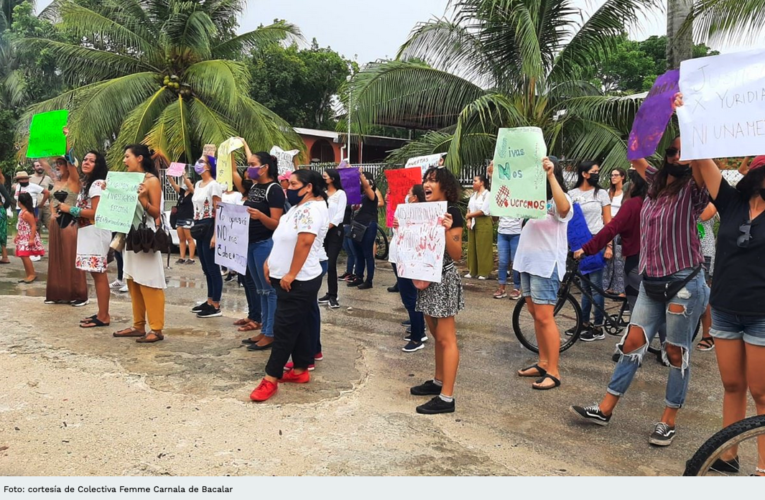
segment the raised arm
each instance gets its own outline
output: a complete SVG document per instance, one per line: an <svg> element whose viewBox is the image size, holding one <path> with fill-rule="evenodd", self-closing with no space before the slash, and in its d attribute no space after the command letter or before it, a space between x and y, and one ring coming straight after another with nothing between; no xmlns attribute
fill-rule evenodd
<svg viewBox="0 0 765 500"><path fill-rule="evenodd" d="M174 190L175 192L180 194L180 187L173 178L173 177L168 175L166 177L171 186Z"/></svg>
<svg viewBox="0 0 765 500"><path fill-rule="evenodd" d="M722 179L722 175L719 169L713 160L709 159L703 160L696 160L692 162L692 168L694 172L699 174L703 180L703 182L713 200L717 199Z"/></svg>
<svg viewBox="0 0 765 500"><path fill-rule="evenodd" d="M374 200L375 196L375 190L371 186L365 175L363 175L363 171L361 167L359 169L361 185L363 189L364 193L370 200Z"/></svg>
<svg viewBox="0 0 765 500"><path fill-rule="evenodd" d="M565 193L555 177L554 170L554 165L547 157L543 161L543 167L547 175L547 178L550 185L553 197L553 201L555 204L558 212L561 217L565 218L571 209L571 205Z"/></svg>
<svg viewBox="0 0 765 500"><path fill-rule="evenodd" d="M194 184L190 181L186 175L185 171L182 177L182 178L184 182L187 192L192 193L194 193Z"/></svg>
<svg viewBox="0 0 765 500"><path fill-rule="evenodd" d="M700 218L702 222L706 222L713 218L717 213L717 209L713 203L709 203L707 207L702 213L700 217Z"/></svg>
<svg viewBox="0 0 765 500"><path fill-rule="evenodd" d="M244 187L242 178L239 173L236 167L236 162L234 153L232 153L231 157L232 179L235 187L245 197L247 193ZM245 141L245 146L247 153L247 158L249 162L249 149Z"/></svg>

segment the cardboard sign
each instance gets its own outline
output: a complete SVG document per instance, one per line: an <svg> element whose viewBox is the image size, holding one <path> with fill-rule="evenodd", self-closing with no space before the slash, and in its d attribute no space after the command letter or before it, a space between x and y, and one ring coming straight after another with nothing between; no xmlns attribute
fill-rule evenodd
<svg viewBox="0 0 765 500"><path fill-rule="evenodd" d="M671 70L658 77L636 115L628 141L628 160L635 160L645 158L654 154L668 124L673 112L672 105L673 96L679 91L678 85L680 74L679 70Z"/></svg>
<svg viewBox="0 0 765 500"><path fill-rule="evenodd" d="M58 110L37 114L33 116L30 126L30 132L27 150L27 158L43 158L55 156L62 156L66 154L67 139L63 132L68 120L68 110Z"/></svg>
<svg viewBox="0 0 765 500"><path fill-rule="evenodd" d="M224 190L233 190L233 179L231 154L244 146L244 142L238 138L234 138L232 137L222 143L221 144L218 149L216 179L218 183L224 186Z"/></svg>
<svg viewBox="0 0 765 500"><path fill-rule="evenodd" d="M523 127L499 129L494 157L494 169L492 179L492 194L490 210L491 214L498 217L529 218L538 219L546 216L546 175L542 167L542 161L548 154L542 130L535 127Z"/></svg>
<svg viewBox="0 0 765 500"><path fill-rule="evenodd" d="M214 144L207 144L203 146L203 155L215 157L216 155L216 145Z"/></svg>
<svg viewBox="0 0 765 500"><path fill-rule="evenodd" d="M269 153L277 158L279 176L288 172L292 172L295 168L294 163L294 158L299 152L299 150L284 151L279 146L274 146Z"/></svg>
<svg viewBox="0 0 765 500"><path fill-rule="evenodd" d="M411 168L416 167L421 168L421 177L425 177L424 176L428 169L438 166L443 154L437 154L433 155L429 155L411 158L408 160L404 168Z"/></svg>
<svg viewBox="0 0 765 500"><path fill-rule="evenodd" d="M345 168L338 170L341 180L342 185L347 197L347 203L350 205L356 205L361 204L362 200L361 196L360 179L360 174L357 168Z"/></svg>
<svg viewBox="0 0 765 500"><path fill-rule="evenodd" d="M181 177L185 173L185 169L186 165L183 163L176 162L172 162L166 171L166 175L174 177Z"/></svg>
<svg viewBox="0 0 765 500"><path fill-rule="evenodd" d="M392 227L395 211L399 204L403 203L410 189L415 185L422 183L421 169L418 166L413 168L409 168L390 170L385 171L388 184L388 188L387 192L388 198L386 208L386 223L387 227Z"/></svg>
<svg viewBox="0 0 765 500"><path fill-rule="evenodd" d="M404 278L422 280L437 283L441 282L445 244L445 229L441 224L444 216L447 212L447 202L432 202L401 205L396 210L395 215L399 223L395 244L397 257L397 269L398 275Z"/></svg>
<svg viewBox="0 0 765 500"><path fill-rule="evenodd" d="M95 215L95 226L109 231L127 234L130 230L136 213L139 185L144 181L145 173L113 172L107 173L106 188L102 193Z"/></svg>
<svg viewBox="0 0 765 500"><path fill-rule="evenodd" d="M215 231L216 236L215 249L215 263L233 270L240 274L246 274L247 262L247 255L249 240L249 227L250 217L246 206L226 203L221 203L218 207Z"/></svg>
<svg viewBox="0 0 765 500"><path fill-rule="evenodd" d="M765 138L765 49L751 51L741 52L683 61L681 65L679 86L684 98L684 106L677 110L682 138L681 156L685 160L762 155Z"/></svg>

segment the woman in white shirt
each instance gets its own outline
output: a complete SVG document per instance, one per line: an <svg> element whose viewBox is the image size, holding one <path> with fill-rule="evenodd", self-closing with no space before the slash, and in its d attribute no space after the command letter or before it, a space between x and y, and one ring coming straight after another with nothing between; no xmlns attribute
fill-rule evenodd
<svg viewBox="0 0 765 500"><path fill-rule="evenodd" d="M319 304L327 304L331 309L339 308L338 295L337 260L343 245L344 233L343 221L347 204L347 196L342 185L339 173L336 169L327 169L322 176L327 186L329 221L329 231L325 240L324 245L328 261L328 293L319 299Z"/></svg>
<svg viewBox="0 0 765 500"><path fill-rule="evenodd" d="M624 260L621 250L621 240L618 236L613 243L613 258L609 261L605 271L603 283L603 288L608 293L614 295L621 295L625 294L624 272ZM609 192L609 197L611 201L611 217L615 218L624 201L624 191L623 189L626 178L626 171L622 168L615 168L611 171L610 178L611 180Z"/></svg>
<svg viewBox="0 0 765 500"><path fill-rule="evenodd" d="M565 191L565 183L558 160L554 157L544 158L543 167L547 176L547 214L543 219L530 219L522 231L514 266L521 274L521 283L522 293L531 314L534 319L539 355L539 363L517 371L520 377L540 378L532 385L532 389L543 390L553 389L560 386L559 362L560 336L554 317L554 308L557 301L560 282L565 273L568 250L568 240L567 235L568 223L573 217L571 200Z"/></svg>
<svg viewBox="0 0 765 500"><path fill-rule="evenodd" d="M573 203L580 205L590 233L594 236L611 220L611 201L607 192L600 187L599 178L600 168L598 164L592 161L582 161L577 168L578 178L575 187L568 193ZM587 294L582 297L583 331L579 340L586 341L603 340L605 336L602 330L603 318L602 312L605 302L604 297L586 283L581 284L589 293L600 307L594 310L594 322L590 323L592 304ZM602 286L604 270L601 269L588 274L588 279L598 286ZM613 257L613 244L609 243L604 255L606 261Z"/></svg>
<svg viewBox="0 0 765 500"><path fill-rule="evenodd" d="M200 318L221 317L220 302L222 296L223 284L220 267L215 261L215 227L216 207L221 201L223 190L222 186L215 179L217 163L215 157L204 155L197 162L194 167L196 173L201 176L201 181L196 183L192 200L194 211L194 225L191 230L192 235L195 239L199 259L206 278L208 293L207 301L191 309L195 313Z"/></svg>
<svg viewBox="0 0 765 500"><path fill-rule="evenodd" d="M469 272L464 277L469 278L476 276L481 280L487 279L493 267L493 226L489 211L490 199L490 193L488 187L488 181L485 175L474 176L473 188L474 192L469 199L466 217L468 230L468 264Z"/></svg>
<svg viewBox="0 0 765 500"><path fill-rule="evenodd" d="M292 207L281 219L273 235L273 248L263 268L276 292L277 304L274 320L274 340L271 354L265 370L266 376L249 396L253 401L262 402L273 396L277 391L279 382L306 383L310 381L309 366L314 363L315 350L311 322L306 320L305 314L317 301L323 273L320 261L322 253L323 239L329 224L329 214L326 201L327 196L323 189L323 180L318 172L310 170L298 170L291 175L287 192L287 198ZM294 367L285 373L284 368L291 355Z"/></svg>

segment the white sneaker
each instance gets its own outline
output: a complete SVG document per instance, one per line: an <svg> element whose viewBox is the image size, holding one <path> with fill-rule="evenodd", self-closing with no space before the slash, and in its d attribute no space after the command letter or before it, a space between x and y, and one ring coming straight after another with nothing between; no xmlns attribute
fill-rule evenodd
<svg viewBox="0 0 765 500"><path fill-rule="evenodd" d="M114 289L118 289L123 287L125 284L123 281L119 280L115 280L110 284L110 288Z"/></svg>
<svg viewBox="0 0 765 500"><path fill-rule="evenodd" d="M129 290L127 284L123 284L119 289L119 292L122 293L127 293Z"/></svg>
<svg viewBox="0 0 765 500"><path fill-rule="evenodd" d="M487 280L487 277L483 276L479 276L478 279L479 280Z"/></svg>
<svg viewBox="0 0 765 500"><path fill-rule="evenodd" d="M463 276L466 277L464 278L471 279L472 277L472 276L469 272Z"/></svg>
<svg viewBox="0 0 765 500"><path fill-rule="evenodd" d="M37 262L41 261L42 257L40 256L31 256L30 259L33 262Z"/></svg>

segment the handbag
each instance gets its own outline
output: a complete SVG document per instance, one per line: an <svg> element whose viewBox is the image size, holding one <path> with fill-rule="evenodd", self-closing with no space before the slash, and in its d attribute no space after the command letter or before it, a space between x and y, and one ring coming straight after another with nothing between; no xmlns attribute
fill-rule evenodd
<svg viewBox="0 0 765 500"><path fill-rule="evenodd" d="M160 213L160 223L155 232L152 248L153 252L170 253L172 248L172 237L167 227L165 219L165 213Z"/></svg>
<svg viewBox="0 0 765 500"><path fill-rule="evenodd" d="M351 223L350 238L357 243L361 243L368 228L369 227L354 220Z"/></svg>
<svg viewBox="0 0 765 500"><path fill-rule="evenodd" d="M655 282L648 281L644 278L642 283L646 294L650 299L661 302L666 303L670 301L694 278L698 275L702 268L701 264L687 277L681 281Z"/></svg>
<svg viewBox="0 0 765 500"><path fill-rule="evenodd" d="M195 221L193 225L190 229L190 233L192 237L196 240L201 240L206 238L211 235L214 228L214 224L212 223L212 219L203 219Z"/></svg>
<svg viewBox="0 0 765 500"><path fill-rule="evenodd" d="M151 253L159 251L169 251L170 236L168 232L165 228L161 217L160 224L155 231L147 225L147 216L145 210L140 222L137 227L132 227L126 238L126 247L128 251L132 251L136 253Z"/></svg>

